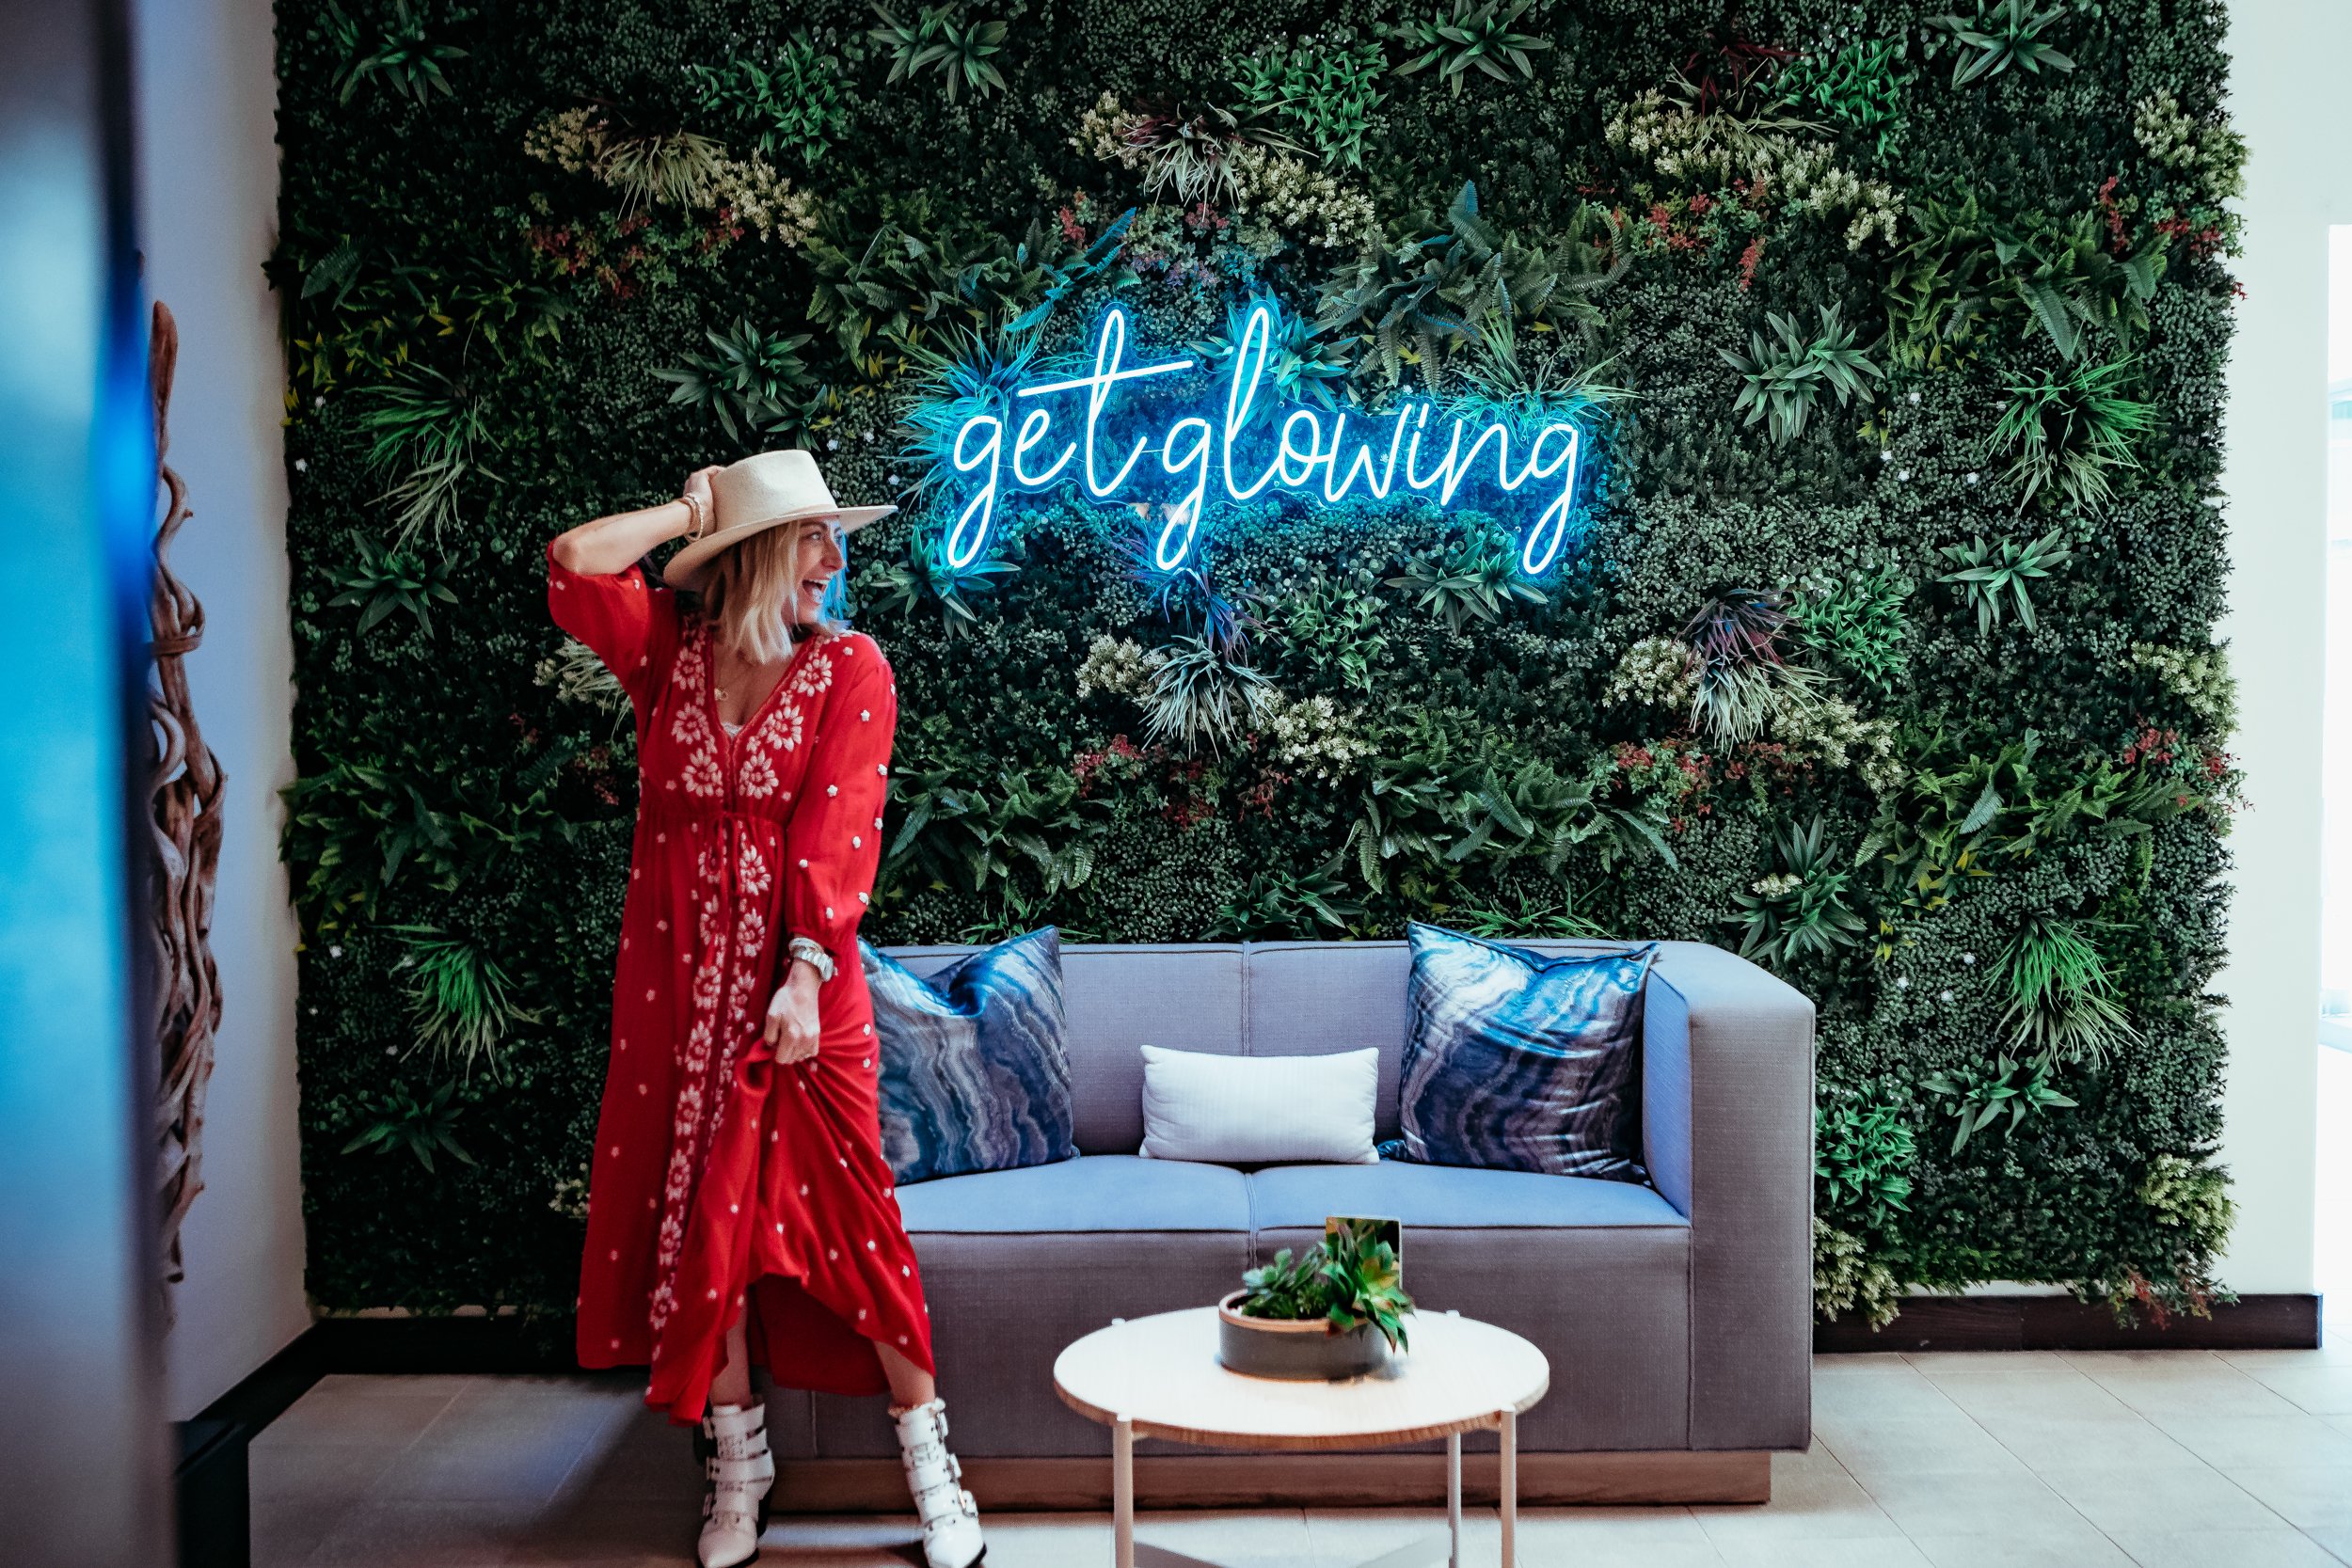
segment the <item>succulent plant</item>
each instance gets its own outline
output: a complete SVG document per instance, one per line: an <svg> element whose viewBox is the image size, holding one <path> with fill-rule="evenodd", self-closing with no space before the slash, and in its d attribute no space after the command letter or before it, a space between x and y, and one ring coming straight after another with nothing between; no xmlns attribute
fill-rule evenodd
<svg viewBox="0 0 2352 1568"><path fill-rule="evenodd" d="M1401 1266L1394 1247L1370 1227L1342 1226L1303 1256L1282 1247L1268 1264L1244 1273L1244 1294L1236 1308L1243 1316L1287 1321L1327 1320L1335 1332L1347 1332L1369 1323L1394 1350L1409 1349L1406 1320L1416 1308L1401 1284Z"/></svg>

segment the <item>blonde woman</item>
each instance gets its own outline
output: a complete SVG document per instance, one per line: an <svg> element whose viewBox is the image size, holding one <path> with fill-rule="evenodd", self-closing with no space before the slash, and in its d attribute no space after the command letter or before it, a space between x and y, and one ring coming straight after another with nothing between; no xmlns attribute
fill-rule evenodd
<svg viewBox="0 0 2352 1568"><path fill-rule="evenodd" d="M877 870L897 699L891 672L877 644L836 620L847 534L896 509L837 505L809 452L789 450L692 474L678 500L583 524L549 545L549 608L556 623L593 649L630 695L637 721L641 793L618 956L611 1052L593 1158L577 1349L583 1367L649 1364L648 1403L701 1426L709 1485L698 1554L705 1568L735 1568L756 1558L774 1471L751 1376L756 1364L786 1386L848 1395L888 1392L931 1568L969 1568L985 1554L976 1510L946 1446L923 1291L879 1139L876 1037L855 936ZM682 533L690 540L650 587L636 563L652 546Z"/></svg>

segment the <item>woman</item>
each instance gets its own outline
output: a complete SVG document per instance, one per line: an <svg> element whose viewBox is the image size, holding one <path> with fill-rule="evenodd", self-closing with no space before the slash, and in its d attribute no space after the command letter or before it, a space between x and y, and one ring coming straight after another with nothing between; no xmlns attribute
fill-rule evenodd
<svg viewBox="0 0 2352 1568"><path fill-rule="evenodd" d="M698 1553L705 1568L731 1568L755 1559L774 1471L751 1376L756 1363L787 1386L844 1394L888 1392L931 1568L968 1568L984 1554L976 1509L946 1449L921 1287L879 1139L876 1042L855 933L877 871L896 701L892 674L878 646L836 621L846 533L896 509L837 506L809 452L790 450L693 474L678 500L583 524L548 546L551 616L594 651L629 693L637 721L641 793L617 966L612 1045L594 1154L577 1335L583 1367L649 1363L648 1402L701 1428L709 1487ZM690 540L649 588L635 562L655 545L682 533Z"/></svg>

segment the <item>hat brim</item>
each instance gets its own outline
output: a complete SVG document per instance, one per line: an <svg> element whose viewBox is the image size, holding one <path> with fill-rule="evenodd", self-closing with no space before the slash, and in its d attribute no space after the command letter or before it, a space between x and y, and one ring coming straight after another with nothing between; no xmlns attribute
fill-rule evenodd
<svg viewBox="0 0 2352 1568"><path fill-rule="evenodd" d="M828 518L837 521L847 534L900 510L895 505L801 509L754 522L736 524L691 543L673 556L663 568L663 582L675 589L697 591L707 578L710 564L720 553L750 537L770 529L812 518Z"/></svg>

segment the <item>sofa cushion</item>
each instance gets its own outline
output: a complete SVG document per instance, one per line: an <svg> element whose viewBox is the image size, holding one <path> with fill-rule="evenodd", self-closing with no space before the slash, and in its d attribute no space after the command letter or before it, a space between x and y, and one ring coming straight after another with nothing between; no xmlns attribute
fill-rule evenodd
<svg viewBox="0 0 2352 1568"><path fill-rule="evenodd" d="M1417 1228L1512 1229L1651 1226L1687 1230L1689 1221L1652 1188L1629 1182L1525 1172L1428 1165L1385 1160L1370 1165L1297 1164L1266 1167L1246 1178L1253 1230L1321 1229L1326 1216L1337 1214L1391 1217L1403 1222L1408 1266Z"/></svg>
<svg viewBox="0 0 2352 1568"><path fill-rule="evenodd" d="M1077 1148L1084 1154L1132 1153L1143 1140L1141 1103L1143 1070L1139 1047L1147 1043L1191 1051L1240 1054L1243 1048L1243 948L1235 944L1067 944L1061 949L1066 1047L1070 1067ZM930 974L960 959L973 948L942 946L883 949L916 974Z"/></svg>
<svg viewBox="0 0 2352 1568"><path fill-rule="evenodd" d="M1204 1161L1246 1166L1279 1162L1372 1163L1379 1053L1369 1049L1326 1055L1261 1058L1179 1051L1148 1045L1141 1048L1145 1060L1144 1111L1146 1134L1141 1152L1147 1158Z"/></svg>
<svg viewBox="0 0 2352 1568"><path fill-rule="evenodd" d="M1409 959L1404 942L1345 942L1249 944L1247 955L1246 1029L1252 1056L1320 1055L1371 1047L1379 1051L1379 1078L1375 1109L1375 1139L1392 1136L1397 1129L1396 1098L1397 1079L1406 1030L1406 991Z"/></svg>
<svg viewBox="0 0 2352 1568"><path fill-rule="evenodd" d="M1286 1246L1296 1253L1318 1243L1327 1214L1387 1216L1402 1220L1404 1283L1422 1312L1457 1310L1515 1331L1537 1344L1552 1361L1552 1390L1518 1425L1524 1450L1677 1449L1689 1442L1691 1226L1686 1217L1648 1186L1614 1180L1382 1161L1375 1165L1295 1165L1264 1168L1248 1177L1256 1264Z"/></svg>
<svg viewBox="0 0 2352 1568"><path fill-rule="evenodd" d="M1518 1425L1522 1451L1593 1449L1671 1449L1688 1447L1691 1431L1691 1228L1678 1223L1597 1225L1532 1228L1472 1228L1423 1224L1417 1231L1408 1218L1403 1241L1403 1282L1422 1314L1455 1310L1518 1333L1540 1347L1551 1364L1551 1390ZM1300 1252L1322 1240L1321 1212L1308 1227L1260 1229L1253 1240L1254 1261L1262 1264L1282 1246ZM1589 1188L1624 1185L1565 1178L1534 1177ZM1342 1167L1351 1173L1369 1173L1374 1167Z"/></svg>
<svg viewBox="0 0 2352 1568"><path fill-rule="evenodd" d="M1414 922L1407 928L1413 955L1407 998L1412 1020L1399 1086L1402 1157L1423 1163L1640 1180L1639 1044L1644 987L1658 946L1650 943L1609 953L1554 958Z"/></svg>
<svg viewBox="0 0 2352 1568"><path fill-rule="evenodd" d="M1380 1051L1379 1098L1375 1114L1375 1137L1386 1140L1398 1132L1398 1078L1408 1028L1406 996L1410 961L1409 945L1404 942L1323 941L1246 943L1245 1028L1248 1053L1254 1056L1321 1054L1370 1046ZM1513 945L1546 957L1614 950L1618 944L1545 939L1516 942Z"/></svg>
<svg viewBox="0 0 2352 1568"><path fill-rule="evenodd" d="M880 1116L883 1151L900 1185L969 1173L1040 1165L1075 1157L1070 1074L1064 1044L1064 1006L1057 929L1048 927L976 952L945 969L921 977L863 942L859 945L881 1049Z"/></svg>
<svg viewBox="0 0 2352 1568"><path fill-rule="evenodd" d="M908 1233L1016 1234L1084 1232L1249 1231L1249 1214L1242 1173L1224 1166L1120 1155L1089 1155L1054 1164L951 1177L898 1189L898 1200Z"/></svg>
<svg viewBox="0 0 2352 1568"><path fill-rule="evenodd" d="M941 1385L954 1406L955 1440L967 1456L1102 1455L1108 1453L1108 1431L1068 1409L1055 1392L1050 1368L1063 1346L1112 1321L1210 1303L1238 1286L1251 1258L1243 1174L1223 1166L1121 1155L1086 1155L1057 1164L947 1178L898 1190L898 1199L919 1261ZM819 1456L883 1458L898 1452L883 1401L812 1396L812 1445Z"/></svg>

